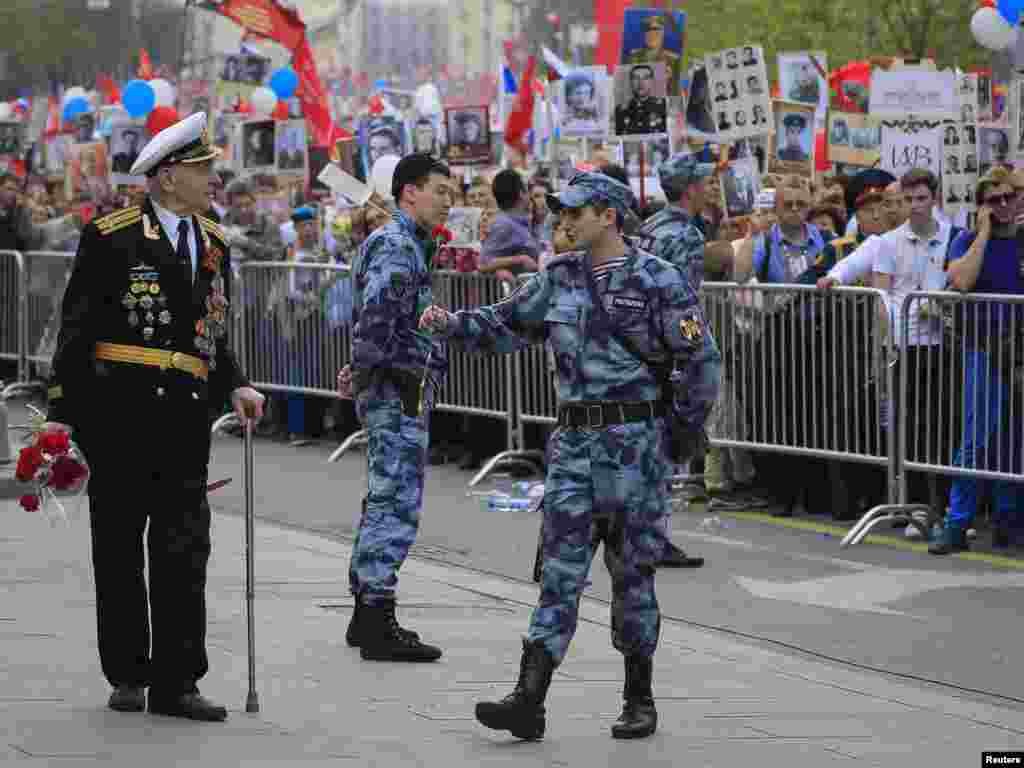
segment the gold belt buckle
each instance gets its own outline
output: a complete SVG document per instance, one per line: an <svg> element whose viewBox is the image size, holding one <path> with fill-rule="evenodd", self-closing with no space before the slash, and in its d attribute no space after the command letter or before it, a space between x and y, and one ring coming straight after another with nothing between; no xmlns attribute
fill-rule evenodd
<svg viewBox="0 0 1024 768"><path fill-rule="evenodd" d="M180 363L183 358L183 354L179 352L173 352L167 359L166 365L164 366L165 370L167 367L180 370L185 370Z"/></svg>

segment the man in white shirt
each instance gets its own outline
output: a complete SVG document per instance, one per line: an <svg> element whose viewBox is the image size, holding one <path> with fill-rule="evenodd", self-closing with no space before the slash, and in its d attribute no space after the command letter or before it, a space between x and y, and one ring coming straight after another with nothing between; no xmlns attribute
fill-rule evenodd
<svg viewBox="0 0 1024 768"><path fill-rule="evenodd" d="M905 298L913 291L940 291L946 286L945 261L951 239L960 232L947 221L936 220L933 210L938 192L938 179L925 169L913 169L901 178L900 182L909 204L910 213L907 223L879 238L880 243L872 270L872 286L887 292L890 317L897 345L905 346L896 375L908 375L907 439L910 459L932 463L946 463L950 446L944 436L951 433L949 425L939 423L945 410L941 405L953 395L951 391L943 391L942 384L948 384L949 351L942 345L942 324L936 316L927 312L927 302L920 300L912 301L905 316L902 310ZM912 502L930 501L933 515L940 518L944 511L938 499L943 497L934 476L908 474L907 499Z"/></svg>

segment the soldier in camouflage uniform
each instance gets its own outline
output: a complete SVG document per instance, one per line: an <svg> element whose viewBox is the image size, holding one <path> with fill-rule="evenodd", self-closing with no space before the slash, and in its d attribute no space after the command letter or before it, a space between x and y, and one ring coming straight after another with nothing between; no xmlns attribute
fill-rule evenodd
<svg viewBox="0 0 1024 768"><path fill-rule="evenodd" d="M441 657L442 649L421 643L417 634L401 628L395 617L395 589L399 570L415 540L421 508L430 411L448 367L446 345L417 330L417 319L432 302L431 272L427 256L432 229L446 220L451 203L452 185L448 168L426 153L403 157L393 173L392 193L399 206L390 223L373 232L361 248L354 265L354 322L351 365L338 375L341 396L355 396L357 416L368 432L368 489L350 563L350 584L356 603L346 639L350 646L361 648L361 658L369 660L433 661Z"/></svg>
<svg viewBox="0 0 1024 768"><path fill-rule="evenodd" d="M704 204L704 180L714 172L714 164L700 163L693 153L676 153L658 167L659 181L669 204L645 222L637 234L637 244L644 250L678 267L689 280L694 292L699 291L703 280L704 266L704 237L694 222L690 212L692 204L699 210ZM700 567L705 563L703 558L690 556L670 542L660 565L666 567Z"/></svg>
<svg viewBox="0 0 1024 768"><path fill-rule="evenodd" d="M667 455L673 444L695 442L717 393L721 358L707 327L695 292L679 269L636 248L621 236L622 220L632 201L630 188L602 174L579 173L560 196L549 196L549 207L571 220L579 250L557 255L513 295L497 305L452 314L433 306L421 317L421 325L472 351L509 353L528 343L550 342L556 358L559 399L558 427L549 439L544 508L544 557L541 594L524 644L519 681L513 693L500 702L479 702L475 713L482 724L528 739L541 738L545 727L544 701L554 668L562 662L576 628L579 599L593 558L592 524L596 516L603 518L604 559L613 580L612 640L625 659L624 709L611 731L615 738L645 737L655 732L657 720L651 689L652 659L658 641L660 617L653 576L668 539Z"/></svg>

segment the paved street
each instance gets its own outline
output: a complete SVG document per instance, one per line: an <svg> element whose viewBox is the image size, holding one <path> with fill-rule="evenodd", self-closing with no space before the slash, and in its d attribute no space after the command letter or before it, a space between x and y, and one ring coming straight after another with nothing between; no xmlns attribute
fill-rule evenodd
<svg viewBox="0 0 1024 768"><path fill-rule="evenodd" d="M114 765L491 765L736 765L746 761L772 765L977 765L981 750L1018 746L1024 736L1024 712L1017 702L897 677L818 658L811 653L1022 699L1015 644L1021 628L1017 607L1024 570L876 545L840 552L836 538L740 518L711 533L698 529L704 513L680 514L674 520L676 542L710 559L703 570L659 572L659 598L666 616L654 675L661 722L656 738L641 744L614 743L606 733L620 706L621 662L607 639L607 576L596 566L579 634L551 689L548 738L542 744L520 744L482 728L471 718L474 700L507 693L518 669L519 641L537 592L528 580L539 521L527 512L486 512L465 487L470 475L448 467L430 468L420 543L402 573L400 612L403 620L446 649L441 664L415 667L362 662L342 641L351 606L346 584L349 538L365 483L361 451L327 466L328 445L299 448L263 441L257 442L256 508L263 523L257 527L258 717L242 713L246 682L240 441L224 436L215 440L212 480L231 475L236 482L210 496L216 514L209 598L211 670L202 690L233 710L226 726L198 725L144 715L119 715L103 709L107 689L97 666L87 522L80 518L65 530L54 530L8 501L0 553L5 562L0 628L6 650L0 696L4 737L0 755L15 764Z"/></svg>

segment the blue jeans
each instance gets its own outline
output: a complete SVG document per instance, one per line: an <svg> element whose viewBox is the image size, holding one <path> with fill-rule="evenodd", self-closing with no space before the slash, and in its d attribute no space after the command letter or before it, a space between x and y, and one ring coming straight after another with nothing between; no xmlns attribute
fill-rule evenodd
<svg viewBox="0 0 1024 768"><path fill-rule="evenodd" d="M1005 472L1020 472L1020 437L1019 420L1022 413L1020 404L1014 404L1014 423L1010 424L1010 371L1002 370L985 350L967 350L965 357L964 398L964 420L961 444L954 461L955 466ZM1024 485L1004 480L990 481L958 476L953 482L950 497L950 509L946 523L949 528L963 530L968 527L976 511L979 485L991 483L994 497L993 523L996 528L1008 528L1023 498ZM1014 466L1010 466L1011 452L1014 458Z"/></svg>

